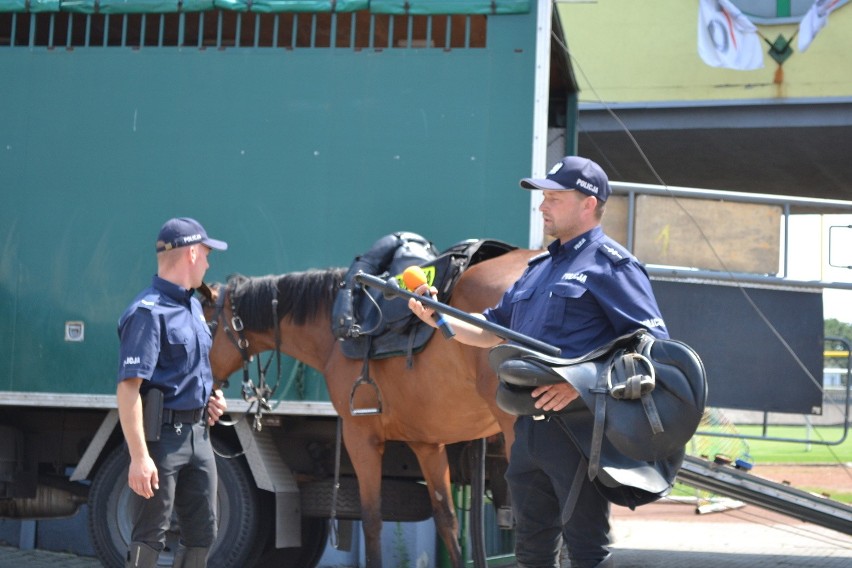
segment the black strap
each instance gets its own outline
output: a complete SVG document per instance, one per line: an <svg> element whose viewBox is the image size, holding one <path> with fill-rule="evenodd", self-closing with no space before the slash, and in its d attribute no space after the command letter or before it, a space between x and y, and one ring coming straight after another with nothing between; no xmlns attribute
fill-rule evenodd
<svg viewBox="0 0 852 568"><path fill-rule="evenodd" d="M563 525L569 521L572 515L578 500L584 478L584 470L589 464L581 454L578 465L567 499L562 508L561 515L561 521ZM562 426L561 420L560 425Z"/></svg>
<svg viewBox="0 0 852 568"><path fill-rule="evenodd" d="M163 409L163 416L162 420L164 424L176 424L180 423L187 424L193 424L201 421L204 415L205 407L200 407L200 408L189 410L183 410Z"/></svg>
<svg viewBox="0 0 852 568"><path fill-rule="evenodd" d="M601 449L603 440L605 421L607 396L609 396L609 391L608 386L610 383L613 361L617 359L624 350L617 350L610 358L598 377L598 381L596 387L593 391L596 395L595 399L594 422L589 458L588 473L589 480L595 479L599 470Z"/></svg>

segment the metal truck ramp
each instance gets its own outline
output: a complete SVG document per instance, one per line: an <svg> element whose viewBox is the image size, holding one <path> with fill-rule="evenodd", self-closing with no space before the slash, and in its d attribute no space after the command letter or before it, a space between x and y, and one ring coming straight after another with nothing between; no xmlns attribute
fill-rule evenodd
<svg viewBox="0 0 852 568"><path fill-rule="evenodd" d="M692 456L687 456L678 474L678 480L693 487L729 497L766 509L819 525L846 534L852 535L852 508L848 505L795 488L788 485L767 480L728 465L720 464Z"/></svg>

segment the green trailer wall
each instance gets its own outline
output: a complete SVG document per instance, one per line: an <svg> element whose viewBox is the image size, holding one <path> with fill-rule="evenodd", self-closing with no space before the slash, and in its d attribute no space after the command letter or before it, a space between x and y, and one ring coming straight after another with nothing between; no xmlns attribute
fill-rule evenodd
<svg viewBox="0 0 852 568"><path fill-rule="evenodd" d="M462 239L489 236L525 246L529 232L529 194L518 189L517 180L530 173L534 81L535 5L529 13L489 16L486 48L454 49L237 48L209 49L166 47L33 47L0 43L0 182L3 198L0 219L0 391L100 394L114 393L117 341L115 323L125 305L156 271L153 243L160 224L170 216L187 215L200 219L212 235L230 242L229 251L212 255L208 280L221 281L232 272L254 275L345 265L383 235L400 229L421 233L442 249ZM84 321L86 338L81 343L64 340L67 321Z"/></svg>

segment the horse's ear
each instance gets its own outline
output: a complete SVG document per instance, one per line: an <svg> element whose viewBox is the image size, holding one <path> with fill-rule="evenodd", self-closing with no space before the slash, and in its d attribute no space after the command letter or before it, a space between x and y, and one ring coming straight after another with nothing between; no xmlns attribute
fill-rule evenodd
<svg viewBox="0 0 852 568"><path fill-rule="evenodd" d="M204 298L206 303L214 304L218 297L218 288L212 289L205 283L204 282L196 289Z"/></svg>

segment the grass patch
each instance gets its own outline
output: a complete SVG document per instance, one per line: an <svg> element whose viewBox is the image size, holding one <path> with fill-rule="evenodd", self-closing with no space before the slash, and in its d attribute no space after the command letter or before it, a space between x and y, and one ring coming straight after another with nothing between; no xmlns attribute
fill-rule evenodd
<svg viewBox="0 0 852 568"><path fill-rule="evenodd" d="M756 464L833 464L852 463L852 432L840 445L827 445L823 442L835 442L843 438L843 428L839 426L825 426L813 427L809 430L803 426L768 426L766 437L795 439L803 442L785 442L768 440L723 438L712 436L696 436L690 453L697 455L707 455L711 460L718 452L736 459L747 453ZM761 425L739 425L734 427L733 432L746 436L764 436L763 429ZM809 445L807 439L812 441Z"/></svg>

